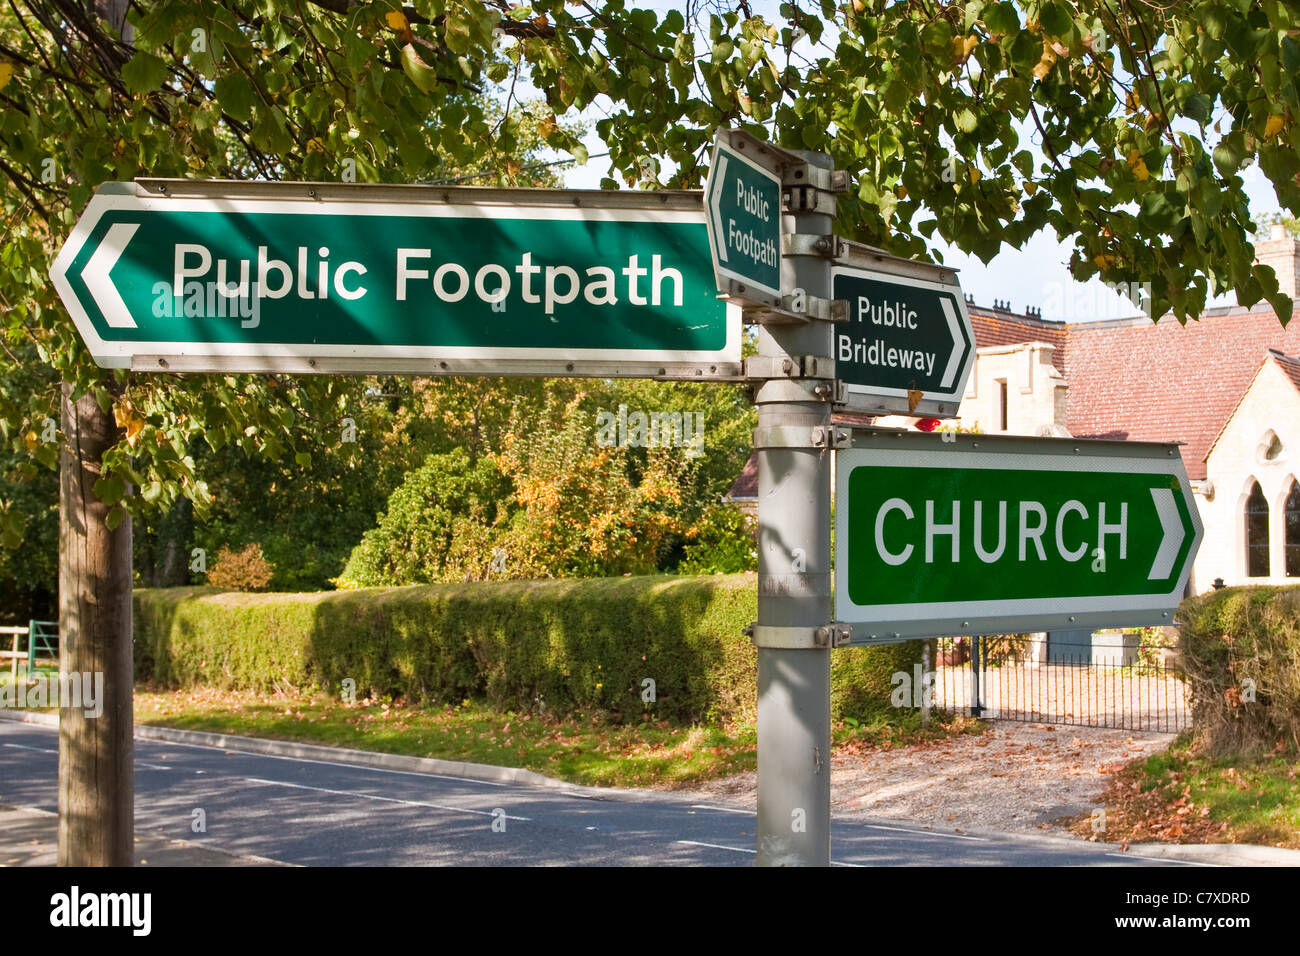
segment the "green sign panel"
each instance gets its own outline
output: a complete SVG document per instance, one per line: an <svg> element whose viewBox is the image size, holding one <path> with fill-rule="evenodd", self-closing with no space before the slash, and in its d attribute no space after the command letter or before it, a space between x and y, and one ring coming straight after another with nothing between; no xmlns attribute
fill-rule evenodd
<svg viewBox="0 0 1300 956"><path fill-rule="evenodd" d="M718 291L764 304L779 303L781 296L781 211L782 185L780 172L761 163L762 159L772 160L776 153L748 137L736 134L719 135L705 189L708 229Z"/></svg>
<svg viewBox="0 0 1300 956"><path fill-rule="evenodd" d="M850 396L869 396L906 401L916 392L915 401L896 410L913 411L922 400L926 403L918 412L927 416L936 414L935 402L945 406L940 415L955 417L974 360L975 340L961 291L955 280L945 282L910 274L892 274L881 269L839 265L832 270L833 297L849 302L849 321L835 329L836 370ZM907 262L907 268L914 273L926 267Z"/></svg>
<svg viewBox="0 0 1300 956"><path fill-rule="evenodd" d="M1168 623L1183 593L1202 528L1175 445L958 435L944 435L869 433L837 456L837 619L854 624L854 638L884 640L904 637L1026 632L1057 628Z"/></svg>
<svg viewBox="0 0 1300 956"><path fill-rule="evenodd" d="M104 366L196 370L380 371L632 375L717 379L736 372L739 360L739 323L715 297L699 194L629 196L537 190L504 191L449 188L164 182L108 185L97 193L56 261L52 277L97 362Z"/></svg>

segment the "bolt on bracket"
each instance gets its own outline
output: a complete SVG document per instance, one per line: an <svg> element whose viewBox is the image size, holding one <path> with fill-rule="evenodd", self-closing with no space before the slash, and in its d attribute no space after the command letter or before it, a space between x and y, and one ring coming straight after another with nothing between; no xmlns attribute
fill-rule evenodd
<svg viewBox="0 0 1300 956"><path fill-rule="evenodd" d="M851 447L852 435L851 429L831 425L825 426L821 425L813 426L786 425L755 428L753 445L755 449L773 448L816 449L839 449Z"/></svg>
<svg viewBox="0 0 1300 956"><path fill-rule="evenodd" d="M846 646L851 638L851 625L840 622L831 622L825 625L811 626L780 626L751 624L742 631L756 647L787 649L825 649Z"/></svg>
<svg viewBox="0 0 1300 956"><path fill-rule="evenodd" d="M836 324L849 321L850 310L848 300L833 300L804 294L797 304L795 295L783 295L780 304L743 308L743 321L747 324L770 325L804 325L813 320L829 321ZM802 305L802 309L795 309L796 304Z"/></svg>
<svg viewBox="0 0 1300 956"><path fill-rule="evenodd" d="M836 194L806 185L788 185L783 187L782 200L785 211L792 213L835 215L837 211Z"/></svg>
<svg viewBox="0 0 1300 956"><path fill-rule="evenodd" d="M805 186L835 194L843 194L848 192L851 186L848 171L827 169L807 163L788 166L784 169L782 177L783 186L792 187Z"/></svg>
<svg viewBox="0 0 1300 956"><path fill-rule="evenodd" d="M827 356L803 355L804 356L750 356L744 359L744 377L748 380L762 381L772 379L795 378L829 378L834 376L834 359Z"/></svg>
<svg viewBox="0 0 1300 956"><path fill-rule="evenodd" d="M812 429L812 436L813 447L839 449L850 448L852 444L852 430L844 427L832 425L828 426L817 426Z"/></svg>
<svg viewBox="0 0 1300 956"><path fill-rule="evenodd" d="M797 233L784 233L781 237L782 256L804 256L836 259L842 255L845 247L843 238L833 235L821 235Z"/></svg>

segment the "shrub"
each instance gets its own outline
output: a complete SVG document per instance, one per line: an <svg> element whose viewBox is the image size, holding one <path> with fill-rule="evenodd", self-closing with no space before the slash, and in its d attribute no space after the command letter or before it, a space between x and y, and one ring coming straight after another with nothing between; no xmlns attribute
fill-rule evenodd
<svg viewBox="0 0 1300 956"><path fill-rule="evenodd" d="M832 714L838 717L849 717L864 723L917 709L910 707L895 708L891 702L894 690L899 686L894 680L895 673L905 674L908 682L902 686L911 686L917 696L923 688L916 685L914 665L920 664L923 641L914 640L868 647L843 648L833 652L831 687L832 691ZM932 668L936 657L935 643L931 640L930 659Z"/></svg>
<svg viewBox="0 0 1300 956"><path fill-rule="evenodd" d="M259 692L280 687L337 689L344 678L355 679L358 691L436 703L480 696L503 710L604 713L615 719L639 719L643 712L676 723L754 718L756 651L741 630L756 617L757 597L753 574L700 577L650 576L604 579L444 584L335 592L254 595L190 588L135 591L136 674L167 686L208 685ZM920 642L832 652L833 713L861 716L889 711L890 675L920 660ZM641 701L646 677L655 681L655 703Z"/></svg>
<svg viewBox="0 0 1300 956"><path fill-rule="evenodd" d="M232 552L224 544L219 550L213 565L208 572L208 582L215 587L244 591L257 591L266 588L274 575L274 567L264 558L260 544L251 542L238 552Z"/></svg>
<svg viewBox="0 0 1300 956"><path fill-rule="evenodd" d="M335 584L347 588L385 586L446 581L482 580L487 576L493 557L492 539L507 514L502 503L511 500L510 482L488 460L473 463L464 450L457 449L449 453L428 456L423 465L409 473L389 499L386 513L380 517L378 525L364 534Z"/></svg>
<svg viewBox="0 0 1300 956"><path fill-rule="evenodd" d="M1195 747L1215 755L1247 755L1281 747L1294 752L1300 749L1300 587L1248 587L1217 590L1182 602L1178 619L1183 622L1177 647L1190 687Z"/></svg>
<svg viewBox="0 0 1300 956"><path fill-rule="evenodd" d="M757 570L757 552L755 522L737 507L722 502L711 506L705 511L697 525L686 533L690 542L685 547L685 556L676 569L679 573L692 574L734 573Z"/></svg>

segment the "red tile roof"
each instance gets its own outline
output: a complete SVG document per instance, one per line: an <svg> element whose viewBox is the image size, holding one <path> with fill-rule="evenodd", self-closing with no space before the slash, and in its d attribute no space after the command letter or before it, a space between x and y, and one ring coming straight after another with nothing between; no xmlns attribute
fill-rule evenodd
<svg viewBox="0 0 1300 956"><path fill-rule="evenodd" d="M986 310L967 303L977 348L1004 345L1011 345L1034 341L1043 341L1056 347L1053 357L1053 364L1064 374L1067 332L1068 326L1064 323L1045 320L1028 316L1019 316L1000 310Z"/></svg>
<svg viewBox="0 0 1300 956"><path fill-rule="evenodd" d="M1277 363L1279 367L1300 391L1300 358L1286 355L1274 351L1271 356Z"/></svg>
<svg viewBox="0 0 1300 956"><path fill-rule="evenodd" d="M1206 477L1205 455L1258 369L1267 349L1276 348L1288 353L1300 353L1300 321L1284 329L1273 311L1234 308L1181 325L1170 316L1154 323L1144 319L1070 325L1067 338L1065 375L1068 388L1068 427L1073 436L1184 442L1182 456L1190 479L1197 480Z"/></svg>
<svg viewBox="0 0 1300 956"><path fill-rule="evenodd" d="M1234 416L1262 371L1269 363L1270 358L1274 361L1282 372L1299 391L1300 389L1300 359L1291 358L1274 349L1269 349L1248 383L1242 394L1208 446L1205 457L1208 465L1208 458L1227 428L1229 420Z"/></svg>

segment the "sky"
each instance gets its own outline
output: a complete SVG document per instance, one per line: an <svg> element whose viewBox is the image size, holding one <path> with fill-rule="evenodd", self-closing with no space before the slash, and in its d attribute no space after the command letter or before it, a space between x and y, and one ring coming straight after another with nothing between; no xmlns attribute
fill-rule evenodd
<svg viewBox="0 0 1300 956"><path fill-rule="evenodd" d="M1009 301L1011 310L1023 313L1027 307L1042 309L1042 318L1064 321L1087 321L1135 316L1139 312L1130 302L1095 279L1087 283L1074 282L1067 268L1072 246L1069 241L1059 242L1051 229L1043 229L1019 250L1004 244L1002 251L987 264L940 241L931 241L930 248L941 256L944 263L957 269L963 290L974 297L976 305L992 306L994 300ZM598 188L600 180L608 173L608 160L598 156L605 148L593 132L585 141L593 157L585 166L572 168L564 175L567 188ZM1270 183L1256 165L1242 172L1254 218L1281 211ZM1209 300L1210 306L1235 304L1235 296L1230 294ZM670 6L662 0L652 0L644 5L661 12ZM763 7L776 5L770 0L759 0L753 5L756 13L764 13ZM1022 134L1022 142L1031 143L1033 138Z"/></svg>
<svg viewBox="0 0 1300 956"><path fill-rule="evenodd" d="M1071 241L1059 242L1052 229L1042 229L1022 248L1007 246L987 264L941 241L929 242L930 248L942 255L944 263L959 270L959 279L964 292L974 297L975 304L991 308L995 300L1009 301L1012 311L1023 313L1028 306L1042 309L1042 318L1061 321L1089 321L1132 317L1139 313L1131 302L1095 279L1083 284L1073 280L1067 267L1072 247ZM1271 185L1256 165L1242 172L1252 212L1256 218L1281 210ZM567 188L599 188L600 179L608 174L608 159L592 158L585 167L575 167L564 175ZM1209 300L1208 306L1235 304L1235 295L1229 294ZM586 141L593 155L605 149L594 134Z"/></svg>

